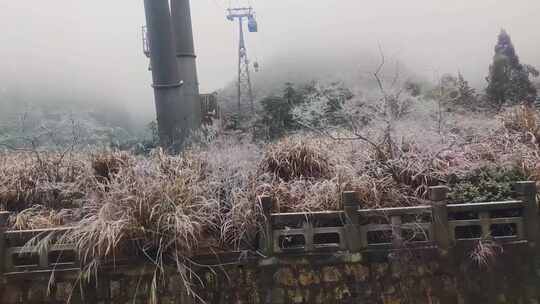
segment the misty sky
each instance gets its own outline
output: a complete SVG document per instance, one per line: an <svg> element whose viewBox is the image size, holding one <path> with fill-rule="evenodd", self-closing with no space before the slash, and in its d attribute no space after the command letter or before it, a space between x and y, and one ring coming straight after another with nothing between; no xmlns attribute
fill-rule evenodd
<svg viewBox="0 0 540 304"><path fill-rule="evenodd" d="M258 14L260 33L248 35L251 57L261 62L264 71L276 57L288 57L291 62L305 55L317 64L316 60L351 59L359 70L374 68L374 60L361 61L362 54L377 52L377 43L381 44L388 55L398 59L411 70L426 77L432 77L434 71L455 73L459 70L475 85L482 86L493 52L493 47L500 28L504 27L510 33L522 61L540 67L540 1L536 0L376 0L251 0ZM153 111L153 98L150 82L151 76L147 69L148 62L141 50L140 26L145 22L142 0L65 0L43 1L39 0L17 1L0 0L0 81L0 89L5 90L15 84L20 91L30 87L52 95L61 94L68 96L90 96L98 102L112 102L132 106L135 110ZM229 5L229 0L192 0L192 6L201 91L206 92L220 88L234 79L236 59L236 27L224 17L224 8Z"/></svg>

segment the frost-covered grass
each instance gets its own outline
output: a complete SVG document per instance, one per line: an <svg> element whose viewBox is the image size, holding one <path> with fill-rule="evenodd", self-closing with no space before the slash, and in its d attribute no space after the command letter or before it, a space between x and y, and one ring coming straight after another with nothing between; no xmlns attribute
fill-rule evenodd
<svg viewBox="0 0 540 304"><path fill-rule="evenodd" d="M335 210L340 209L340 193L345 190L359 191L361 204L366 207L411 205L423 203L428 186L451 183L473 170L486 167L516 168L526 177L536 178L540 176L537 161L539 157L536 138L532 131L532 114L524 114L521 108L504 115L491 117L456 114L449 115L443 133L428 127L430 121L419 112L395 123L390 142L385 131L373 126L353 132L341 129L326 133L314 132L298 133L271 144L253 143L234 136L219 136L209 143L193 148L179 156L170 156L157 151L148 156L138 156L125 152L3 152L0 162L0 202L5 209L14 212L13 225L20 229L61 224L74 224L92 212L97 213L97 206L108 206L106 202L136 200L183 200L186 194L166 188L179 183L182 176L191 197L213 206L208 212L218 239L239 247L240 240L251 239L258 215L257 197L263 194L272 196L276 203L276 212ZM51 222L37 221L25 226L23 220L30 214L42 215ZM66 220L57 220L58 214L69 214ZM156 188L153 194L141 190Z"/></svg>
<svg viewBox="0 0 540 304"><path fill-rule="evenodd" d="M30 229L67 226L75 227L59 239L76 243L87 274L94 273L101 262L113 256L136 253L156 264L156 276L165 261L174 261L180 273L188 277L192 255L227 250L253 250L262 216L259 195L269 195L274 201L274 212L308 212L326 210L341 210L341 192L348 190L356 190L362 208L392 207L424 204L428 186L445 184L462 192L456 199L465 200L478 197L504 198L507 193L509 178L518 178L540 180L540 158L535 130L536 113L522 107L500 116L471 115L455 113L449 114L441 133L438 128L428 128L434 120L428 110L423 115L420 111L397 120L390 131L374 124L365 128L351 130L343 129L303 131L272 143L253 143L235 135L220 135L176 156L167 155L157 150L146 156L117 151L61 152L20 151L0 153L0 205L13 213L10 219L12 229ZM500 192L489 197L485 191ZM478 172L478 176L471 176L471 172Z"/></svg>

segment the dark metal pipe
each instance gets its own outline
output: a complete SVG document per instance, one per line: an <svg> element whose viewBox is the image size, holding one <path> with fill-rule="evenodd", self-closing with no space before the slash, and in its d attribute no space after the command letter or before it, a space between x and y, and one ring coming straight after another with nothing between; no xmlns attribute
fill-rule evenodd
<svg viewBox="0 0 540 304"><path fill-rule="evenodd" d="M150 56L158 126L161 146L168 149L179 150L182 146L190 128L188 119L189 113L186 109L182 107L181 92L181 81L178 70L175 57L175 46L168 0L144 0L146 16L149 43L150 45Z"/></svg>
<svg viewBox="0 0 540 304"><path fill-rule="evenodd" d="M196 57L195 53L191 15L190 4L189 0L171 0L171 10L173 29L176 42L176 56L178 69L180 78L184 83L181 89L182 103L191 114L189 119L193 129L198 128L201 124L202 119L201 114L201 107L199 91L199 86L197 74Z"/></svg>

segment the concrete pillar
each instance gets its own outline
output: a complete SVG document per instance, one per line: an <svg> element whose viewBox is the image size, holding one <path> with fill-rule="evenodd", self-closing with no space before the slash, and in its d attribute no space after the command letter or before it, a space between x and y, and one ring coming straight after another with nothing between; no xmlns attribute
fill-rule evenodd
<svg viewBox="0 0 540 304"><path fill-rule="evenodd" d="M175 48L169 5L169 0L144 0L147 25L148 36L150 48L150 55L158 126L161 146L168 149L180 150L183 145L189 129L188 112L181 104L180 91L181 83L176 63Z"/></svg>
<svg viewBox="0 0 540 304"><path fill-rule="evenodd" d="M173 29L176 43L175 47L177 64L180 80L184 82L181 88L182 104L189 112L189 123L192 128L196 129L200 127L202 120L201 105L199 91L199 87L196 63L190 5L189 0L171 0L171 10Z"/></svg>

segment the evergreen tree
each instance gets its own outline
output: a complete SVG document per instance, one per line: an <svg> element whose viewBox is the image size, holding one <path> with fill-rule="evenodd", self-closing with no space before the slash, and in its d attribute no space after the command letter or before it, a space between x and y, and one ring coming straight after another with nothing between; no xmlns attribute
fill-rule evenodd
<svg viewBox="0 0 540 304"><path fill-rule="evenodd" d="M536 75L537 71L529 66L521 64L509 35L505 30L502 29L498 37L498 41L495 47L495 54L493 59L493 63L490 67L489 76L487 77L488 85L486 93L492 103L499 111L505 103L509 102L515 104L525 101L533 101L538 93L528 77Z"/></svg>
<svg viewBox="0 0 540 304"><path fill-rule="evenodd" d="M273 96L267 97L261 100L262 110L260 114L260 118L255 125L254 136L260 139L262 138L272 140L280 137L284 135L288 132L294 130L298 127L293 117L292 110L295 106L303 101L303 95L296 89L292 83L286 83L282 96Z"/></svg>
<svg viewBox="0 0 540 304"><path fill-rule="evenodd" d="M456 99L456 103L462 106L469 108L473 108L477 106L477 102L476 93L475 89L470 87L468 81L464 79L463 75L460 73L458 73L457 86L458 96Z"/></svg>

